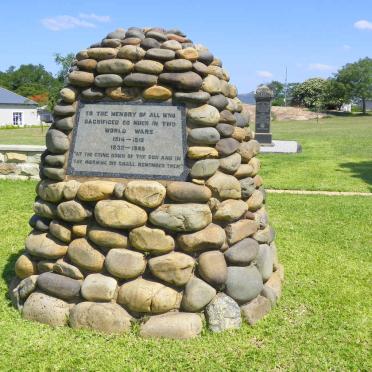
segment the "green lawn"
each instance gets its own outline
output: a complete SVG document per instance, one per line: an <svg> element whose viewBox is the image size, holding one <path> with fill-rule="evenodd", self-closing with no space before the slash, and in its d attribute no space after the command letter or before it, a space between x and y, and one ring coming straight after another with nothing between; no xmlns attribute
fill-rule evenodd
<svg viewBox="0 0 372 372"><path fill-rule="evenodd" d="M0 129L0 144L12 144L33 145L45 145L45 135L48 128L47 125L43 127L29 128L9 129Z"/></svg>
<svg viewBox="0 0 372 372"><path fill-rule="evenodd" d="M2 182L0 184L0 214L3 218L0 227L0 265L3 277L0 283L0 366L1 370L45 371L56 370L78 371L109 370L121 371L154 370L240 371L255 370L371 370L370 348L371 310L371 246L372 236L371 223L372 197L339 197L284 195L269 195L268 205L271 217L278 234L277 243L281 260L285 266L286 277L282 300L270 314L253 328L244 325L241 330L217 335L204 330L203 337L190 341L152 340L142 340L133 334L109 337L67 328L53 329L47 326L22 320L19 314L11 307L6 295L6 283L13 274L12 269L17 255L23 247L24 239L28 231L27 221L31 213L35 184L30 182Z"/></svg>
<svg viewBox="0 0 372 372"><path fill-rule="evenodd" d="M296 154L264 154L260 155L262 162L262 174L266 187L278 189L294 189L372 192L372 115L369 116L352 116L324 118L317 124L316 120L304 121L272 122L273 138L283 140L297 140L302 146L302 153Z"/></svg>

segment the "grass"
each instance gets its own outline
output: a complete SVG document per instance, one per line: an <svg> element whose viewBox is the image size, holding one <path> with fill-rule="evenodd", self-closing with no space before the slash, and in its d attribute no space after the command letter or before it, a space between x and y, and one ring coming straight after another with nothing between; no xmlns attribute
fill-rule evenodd
<svg viewBox="0 0 372 372"><path fill-rule="evenodd" d="M31 127L11 129L0 129L0 144L4 144L9 145L9 144L30 145L45 145L45 135L48 128L47 126L42 127L41 126L37 127Z"/></svg>
<svg viewBox="0 0 372 372"><path fill-rule="evenodd" d="M3 276L0 285L0 370L46 371L55 370L79 371L108 370L118 371L149 370L208 370L231 370L236 371L257 370L371 370L370 347L371 309L371 222L372 198L283 195L269 195L268 205L273 224L277 231L277 244L281 260L285 266L286 276L283 296L279 304L267 317L252 328L245 325L239 330L216 335L205 330L202 338L187 341L147 340L137 338L134 333L122 336L106 336L65 328L53 328L23 320L11 306L6 296L6 282L11 278L16 257L23 247L24 239L29 230L27 223L34 197L34 183L1 181L0 186L0 214L3 218L0 227L0 266Z"/></svg>
<svg viewBox="0 0 372 372"><path fill-rule="evenodd" d="M319 125L316 120L304 121L272 122L273 138L283 140L296 140L302 145L302 153L296 154L261 154L262 166L262 173L266 187L278 189L291 189L372 192L372 116L359 116L353 115L344 117L332 117L319 120Z"/></svg>

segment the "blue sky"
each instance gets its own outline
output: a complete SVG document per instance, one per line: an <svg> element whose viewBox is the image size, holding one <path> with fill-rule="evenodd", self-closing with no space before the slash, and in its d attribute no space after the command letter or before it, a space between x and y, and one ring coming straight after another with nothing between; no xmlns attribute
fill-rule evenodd
<svg viewBox="0 0 372 372"><path fill-rule="evenodd" d="M157 26L168 28L177 27L184 31L193 41L206 45L216 56L220 57L231 76L231 81L237 85L240 93L245 93L255 89L258 84L273 80L283 81L287 65L289 82L301 81L314 76L326 77L345 64L367 56L372 57L372 0L229 0L187 0L69 0L57 1L33 0L6 0L1 3L0 28L0 71L6 70L10 65L18 66L23 63L42 63L49 71L56 72L57 68L53 60L53 53L76 52L103 38L107 33L117 28Z"/></svg>

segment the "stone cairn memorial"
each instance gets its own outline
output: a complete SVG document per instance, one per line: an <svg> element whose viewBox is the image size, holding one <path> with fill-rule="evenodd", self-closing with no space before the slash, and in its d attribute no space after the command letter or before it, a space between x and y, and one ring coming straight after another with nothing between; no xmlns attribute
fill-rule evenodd
<svg viewBox="0 0 372 372"><path fill-rule="evenodd" d="M30 224L33 229L25 241L25 251L15 262L15 277L10 286L10 297L24 318L55 326L67 325L107 333L129 333L132 324L139 323L139 334L144 337L190 338L201 334L203 323L213 332L239 328L243 320L252 325L270 311L280 297L283 268L278 262L274 238L275 233L268 220L262 179L259 175L259 145L249 127L249 117L242 109L235 86L229 83L229 75L220 62L205 46L195 44L179 30L133 28L115 30L100 42L78 53L69 73L67 85L60 91L60 100L54 108L54 122L46 135L46 150L42 157L39 183Z"/></svg>

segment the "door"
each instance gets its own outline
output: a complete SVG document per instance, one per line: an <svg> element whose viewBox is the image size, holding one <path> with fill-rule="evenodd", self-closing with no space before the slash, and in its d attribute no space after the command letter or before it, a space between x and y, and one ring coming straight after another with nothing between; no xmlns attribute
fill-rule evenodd
<svg viewBox="0 0 372 372"><path fill-rule="evenodd" d="M22 112L13 112L13 125L20 126L24 125L23 124L23 119Z"/></svg>

